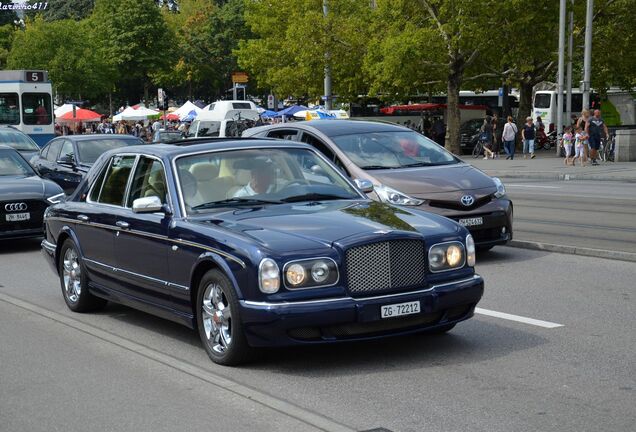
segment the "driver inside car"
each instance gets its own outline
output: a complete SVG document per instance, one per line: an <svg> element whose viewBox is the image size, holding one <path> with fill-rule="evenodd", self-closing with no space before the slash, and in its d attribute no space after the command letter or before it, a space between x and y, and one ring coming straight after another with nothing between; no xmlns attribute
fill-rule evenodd
<svg viewBox="0 0 636 432"><path fill-rule="evenodd" d="M273 192L275 188L275 170L273 165L271 162L261 159L255 159L251 161L250 166L251 179L247 184L236 191L233 195L233 197L244 197Z"/></svg>

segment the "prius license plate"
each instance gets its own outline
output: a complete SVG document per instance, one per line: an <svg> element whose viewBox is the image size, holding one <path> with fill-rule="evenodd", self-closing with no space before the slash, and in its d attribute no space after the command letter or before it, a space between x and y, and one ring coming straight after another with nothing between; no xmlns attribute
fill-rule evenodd
<svg viewBox="0 0 636 432"><path fill-rule="evenodd" d="M11 222L26 221L30 219L30 213L26 212L28 213L22 213L6 214L6 221Z"/></svg>
<svg viewBox="0 0 636 432"><path fill-rule="evenodd" d="M419 313L420 311L420 301L414 301L412 302L389 305L385 305L381 306L381 318L389 318Z"/></svg>
<svg viewBox="0 0 636 432"><path fill-rule="evenodd" d="M477 217L473 218L467 218L459 219L458 222L461 225L466 227L471 226L478 226L483 224L483 217Z"/></svg>

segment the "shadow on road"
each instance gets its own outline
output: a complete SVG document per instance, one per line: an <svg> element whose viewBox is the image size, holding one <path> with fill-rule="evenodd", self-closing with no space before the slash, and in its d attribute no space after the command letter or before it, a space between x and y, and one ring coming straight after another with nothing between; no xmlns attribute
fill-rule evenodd
<svg viewBox="0 0 636 432"><path fill-rule="evenodd" d="M477 269L481 263L488 264L498 264L496 263L507 264L517 262L525 262L543 257L552 253L552 252L525 249L506 246L498 246L489 251L482 251L477 253Z"/></svg>
<svg viewBox="0 0 636 432"><path fill-rule="evenodd" d="M31 238L29 239L14 239L0 240L0 254L14 254L19 253L32 252L40 249L42 238Z"/></svg>

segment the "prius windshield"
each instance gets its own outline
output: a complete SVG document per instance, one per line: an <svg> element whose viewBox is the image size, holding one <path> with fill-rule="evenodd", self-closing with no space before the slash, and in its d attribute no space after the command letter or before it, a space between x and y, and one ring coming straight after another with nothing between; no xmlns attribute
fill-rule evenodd
<svg viewBox="0 0 636 432"><path fill-rule="evenodd" d="M262 148L205 153L178 158L176 164L183 201L189 213L195 213L223 207L243 206L346 199L359 199L364 198L341 174L315 152L307 149L289 148Z"/></svg>
<svg viewBox="0 0 636 432"><path fill-rule="evenodd" d="M447 165L459 163L457 158L433 141L416 132L406 131L389 131L385 132L378 132L360 133L348 135L333 136L332 139L339 148L344 151L352 162L363 169L389 169L425 166Z"/></svg>

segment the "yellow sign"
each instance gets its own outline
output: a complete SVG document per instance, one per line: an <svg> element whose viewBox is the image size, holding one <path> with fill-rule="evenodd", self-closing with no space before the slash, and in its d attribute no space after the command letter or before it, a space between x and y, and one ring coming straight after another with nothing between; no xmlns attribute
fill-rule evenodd
<svg viewBox="0 0 636 432"><path fill-rule="evenodd" d="M246 72L233 72L232 75L232 82L235 83L247 83L248 81L248 76Z"/></svg>

